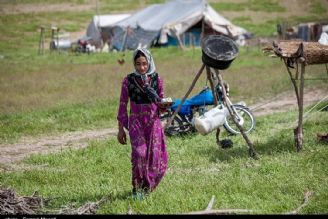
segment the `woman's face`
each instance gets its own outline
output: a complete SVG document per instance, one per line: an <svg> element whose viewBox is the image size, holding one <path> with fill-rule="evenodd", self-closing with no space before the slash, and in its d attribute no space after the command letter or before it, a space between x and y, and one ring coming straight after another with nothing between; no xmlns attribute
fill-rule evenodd
<svg viewBox="0 0 328 219"><path fill-rule="evenodd" d="M148 70L148 63L146 57L142 56L141 56L135 60L135 67L137 71L141 74L145 74Z"/></svg>

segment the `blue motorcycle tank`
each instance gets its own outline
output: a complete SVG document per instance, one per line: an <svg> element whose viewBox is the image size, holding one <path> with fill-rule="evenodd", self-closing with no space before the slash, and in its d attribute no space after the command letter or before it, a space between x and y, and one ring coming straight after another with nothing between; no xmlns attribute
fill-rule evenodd
<svg viewBox="0 0 328 219"><path fill-rule="evenodd" d="M179 111L180 114L187 115L191 114L191 108L194 106L208 105L212 105L214 104L214 100L213 95L211 89L208 88L203 90L198 94L189 99L186 99ZM171 107L171 110L174 111L177 109L181 102L181 99L176 99L175 98L174 103Z"/></svg>

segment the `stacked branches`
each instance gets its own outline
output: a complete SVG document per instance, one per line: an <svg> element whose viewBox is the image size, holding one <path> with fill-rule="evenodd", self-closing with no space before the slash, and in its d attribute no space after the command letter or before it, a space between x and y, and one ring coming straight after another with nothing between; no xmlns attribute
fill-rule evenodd
<svg viewBox="0 0 328 219"><path fill-rule="evenodd" d="M38 209L42 208L43 206L44 201L41 197L37 196L36 192L31 196L18 196L13 189L8 189L0 188L0 215L26 215L37 214Z"/></svg>

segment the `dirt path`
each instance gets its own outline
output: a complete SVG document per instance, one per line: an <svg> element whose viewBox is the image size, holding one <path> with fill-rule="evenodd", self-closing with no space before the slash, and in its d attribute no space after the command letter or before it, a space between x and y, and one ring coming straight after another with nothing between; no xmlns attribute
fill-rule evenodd
<svg viewBox="0 0 328 219"><path fill-rule="evenodd" d="M268 114L287 111L293 109L297 109L297 102L295 92L287 92L279 95L269 100L265 100L251 106L250 107L255 116L267 115ZM305 90L304 92L304 96L303 100L304 102L304 106L308 106L312 104L314 104L323 99L328 100L328 89L322 90L324 89L318 89L316 90Z"/></svg>
<svg viewBox="0 0 328 219"><path fill-rule="evenodd" d="M110 137L116 135L117 128L110 128L108 129L103 129L83 131L74 132L66 133L60 135L35 138L28 137L26 138L22 138L17 144L0 145L0 170L2 165L5 166L9 166L20 161L29 156L35 154L41 154L57 152L70 148L74 149L87 147L89 142L92 140L101 139L105 139Z"/></svg>
<svg viewBox="0 0 328 219"><path fill-rule="evenodd" d="M0 145L0 167L2 166L6 168L6 169L21 168L21 165L16 166L20 161L29 156L35 154L40 154L56 152L70 148L74 148L74 149L87 147L89 142L92 140L100 139L104 139L116 136L117 130L116 128L109 128L107 129L103 129L84 131L65 133L60 135L35 138L23 138L17 144L4 145ZM272 99L263 101L255 105L250 106L255 116L265 115L270 113L286 111L297 108L296 100L294 92L287 92L289 93L284 93ZM328 89L324 90L309 90L305 91L304 102L304 107L314 103L315 103L324 98L328 99Z"/></svg>

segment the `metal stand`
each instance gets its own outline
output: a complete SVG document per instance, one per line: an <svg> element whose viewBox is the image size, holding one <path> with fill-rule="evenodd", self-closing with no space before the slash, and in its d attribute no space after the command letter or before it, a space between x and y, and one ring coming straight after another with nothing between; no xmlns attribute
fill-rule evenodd
<svg viewBox="0 0 328 219"><path fill-rule="evenodd" d="M213 73L211 71L211 67L207 66L204 63L196 75L190 87L177 108L169 119L164 128L167 128L172 122L174 118L181 108L183 104L191 92L204 69L206 66L207 77L210 83L210 84L214 99L214 105L217 106L218 104L218 99L214 84L214 80L217 80L217 85L218 83L221 85L223 96L223 102L224 104L227 108L231 117L233 118L233 122L235 123L249 147L249 156L255 159L258 159L257 155L254 148L252 141L249 139L242 126L240 126L237 120L237 116L232 108L231 103L226 99L228 99L222 77L218 69L214 69L216 78L213 77ZM218 143L219 141L219 136L220 130L218 127L216 134L216 137Z"/></svg>

